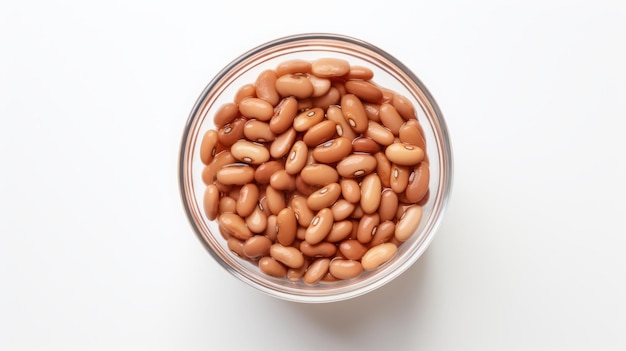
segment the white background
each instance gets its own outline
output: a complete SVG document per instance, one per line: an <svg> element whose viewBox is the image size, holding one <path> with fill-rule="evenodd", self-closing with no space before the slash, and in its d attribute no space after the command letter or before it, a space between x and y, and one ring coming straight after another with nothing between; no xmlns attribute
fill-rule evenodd
<svg viewBox="0 0 626 351"><path fill-rule="evenodd" d="M626 60L626 1L389 1L194 1L7 1L0 3L0 206L0 350L290 350L626 350L626 169L625 162ZM182 128L198 95L213 76L239 54L270 39L302 32L335 32L361 38L388 51L413 69L434 95L446 117L453 142L455 167L453 195L442 226L426 254L402 276L380 289L356 299L324 305L296 304L265 296L227 273L211 258L194 235L185 216L178 193L177 160Z"/></svg>

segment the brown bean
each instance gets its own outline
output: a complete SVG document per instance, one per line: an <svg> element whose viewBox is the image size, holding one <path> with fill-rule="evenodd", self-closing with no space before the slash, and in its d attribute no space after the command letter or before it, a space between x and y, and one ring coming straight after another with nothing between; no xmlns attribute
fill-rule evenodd
<svg viewBox="0 0 626 351"><path fill-rule="evenodd" d="M392 103L393 98L395 94L395 92L389 89L385 88L381 88L381 90L383 93L383 97L381 103Z"/></svg>
<svg viewBox="0 0 626 351"><path fill-rule="evenodd" d="M391 170L391 164L383 152L374 153L374 157L377 161L376 172L379 176L381 183L384 188L390 188Z"/></svg>
<svg viewBox="0 0 626 351"><path fill-rule="evenodd" d="M301 267L297 268L288 268L287 273L287 279L288 279L295 282L300 280L304 275L308 268L308 261L305 260L303 265Z"/></svg>
<svg viewBox="0 0 626 351"><path fill-rule="evenodd" d="M242 100L239 104L239 112L244 116L248 118L253 118L264 121L269 121L274 114L274 110L273 105L266 101L259 98L250 97Z"/></svg>
<svg viewBox="0 0 626 351"><path fill-rule="evenodd" d="M342 259L335 259L331 261L329 268L329 272L335 277L339 279L350 279L356 277L362 273L363 268L360 262L352 260Z"/></svg>
<svg viewBox="0 0 626 351"><path fill-rule="evenodd" d="M240 216L234 213L222 213L218 218L219 223L233 236L240 240L245 240L249 239L253 235L246 225L244 219Z"/></svg>
<svg viewBox="0 0 626 351"><path fill-rule="evenodd" d="M239 257L246 258L244 254L243 249L244 241L238 239L234 237L231 237L227 239L227 247L233 252L239 256Z"/></svg>
<svg viewBox="0 0 626 351"><path fill-rule="evenodd" d="M255 173L254 180L259 184L268 184L272 175L273 174L278 171L284 169L284 166L282 161L273 160L263 163L256 168Z"/></svg>
<svg viewBox="0 0 626 351"><path fill-rule="evenodd" d="M290 203L290 207L294 210L294 214L300 226L307 227L309 226L312 220L315 215L313 211L307 206L307 200L304 196L296 195L291 198Z"/></svg>
<svg viewBox="0 0 626 351"><path fill-rule="evenodd" d="M220 128L217 132L219 144L223 146L228 147L234 144L238 140L244 138L244 133L243 131L245 126L246 120L245 118L235 118L233 121Z"/></svg>
<svg viewBox="0 0 626 351"><path fill-rule="evenodd" d="M236 103L227 102L219 107L214 116L214 123L217 128L220 128L233 121L237 116L239 112Z"/></svg>
<svg viewBox="0 0 626 351"><path fill-rule="evenodd" d="M403 119L408 121L409 120L417 119L417 117L414 106L410 100L404 96L397 94L393 94L392 104L396 109Z"/></svg>
<svg viewBox="0 0 626 351"><path fill-rule="evenodd" d="M379 206L381 202L381 198L382 186L380 179L376 173L371 173L364 177L361 183L361 197L360 204L362 209L364 213L370 214L375 212L379 210Z"/></svg>
<svg viewBox="0 0 626 351"><path fill-rule="evenodd" d="M366 67L357 65L352 65L346 77L348 79L355 79L370 80L373 78L374 74L372 70Z"/></svg>
<svg viewBox="0 0 626 351"><path fill-rule="evenodd" d="M296 237L296 232L298 224L296 218L294 210L290 208L284 208L278 213L276 221L277 229L277 239L279 243L285 246L291 245L294 241Z"/></svg>
<svg viewBox="0 0 626 351"><path fill-rule="evenodd" d="M296 189L295 176L288 173L283 169L282 169L275 172L270 178L270 184L273 188L277 190L288 191L292 191Z"/></svg>
<svg viewBox="0 0 626 351"><path fill-rule="evenodd" d="M310 164L305 166L302 170L300 174L302 178L307 184L317 186L325 186L332 183L336 183L339 178L337 171L333 168L327 165L323 164Z"/></svg>
<svg viewBox="0 0 626 351"><path fill-rule="evenodd" d="M337 252L337 247L332 243L324 241L314 245L304 240L299 247L300 251L305 255L309 257L332 257Z"/></svg>
<svg viewBox="0 0 626 351"><path fill-rule="evenodd" d="M423 150L426 150L426 145L420 123L416 120L410 120L405 122L402 126L399 131L399 138L401 142L417 146Z"/></svg>
<svg viewBox="0 0 626 351"><path fill-rule="evenodd" d="M209 130L204 133L201 143L200 150L200 158L203 164L207 165L211 163L216 153L218 140L217 133L215 130ZM334 124L333 126L333 134L334 132Z"/></svg>
<svg viewBox="0 0 626 351"><path fill-rule="evenodd" d="M233 188L233 185L228 185L221 183L218 181L217 181L214 183L218 189L220 193L225 194L230 194Z"/></svg>
<svg viewBox="0 0 626 351"><path fill-rule="evenodd" d="M304 73L309 73L311 70L311 62L305 60L299 59L295 59L291 60L285 61L279 64L276 69L276 73L279 77L287 74Z"/></svg>
<svg viewBox="0 0 626 351"><path fill-rule="evenodd" d="M368 248L357 240L349 239L341 242L338 247L341 252L345 258L352 260L360 260L363 255L368 251Z"/></svg>
<svg viewBox="0 0 626 351"><path fill-rule="evenodd" d="M296 182L295 180L297 190L301 195L308 196L313 193L319 189L319 187L320 186L307 184L303 179L300 173L296 177Z"/></svg>
<svg viewBox="0 0 626 351"><path fill-rule="evenodd" d="M394 143L386 147L385 154L389 160L393 163L398 165L409 166L414 166L421 162L424 158L424 151L420 148L416 146L408 144L402 143Z"/></svg>
<svg viewBox="0 0 626 351"><path fill-rule="evenodd" d="M267 222L267 217L265 213L261 210L258 203L257 204L251 214L245 218L246 224L250 230L254 233L262 233L266 230Z"/></svg>
<svg viewBox="0 0 626 351"><path fill-rule="evenodd" d="M332 183L323 187L307 197L307 205L310 209L314 211L318 211L324 208L330 208L337 200L341 194L341 186L337 183Z"/></svg>
<svg viewBox="0 0 626 351"><path fill-rule="evenodd" d="M297 115L294 119L293 123L293 127L296 131L301 132L307 131L310 128L324 120L324 110L320 108L312 108L312 109L304 111Z"/></svg>
<svg viewBox="0 0 626 351"><path fill-rule="evenodd" d="M396 193L391 189L388 188L382 191L381 196L379 212L381 222L384 221L390 220L394 218L397 210L398 201L398 197Z"/></svg>
<svg viewBox="0 0 626 351"><path fill-rule="evenodd" d="M286 207L285 199L282 191L276 189L269 185L266 189L266 195L269 209L272 214L277 215L282 209Z"/></svg>
<svg viewBox="0 0 626 351"><path fill-rule="evenodd" d="M341 179L340 183L342 191L342 195L344 199L351 203L359 203L361 194L360 189L359 183L352 179Z"/></svg>
<svg viewBox="0 0 626 351"><path fill-rule="evenodd" d="M376 104L364 102L363 105L367 116L370 121L374 121L375 122L380 123L380 104Z"/></svg>
<svg viewBox="0 0 626 351"><path fill-rule="evenodd" d="M344 199L339 199L332 205L331 210L333 212L333 216L335 221L340 221L348 218L355 208L355 205Z"/></svg>
<svg viewBox="0 0 626 351"><path fill-rule="evenodd" d="M231 150L231 154L238 160L249 164L258 165L268 161L270 157L270 154L266 147L261 144L255 143L249 141L243 140L239 140L232 145Z"/></svg>
<svg viewBox="0 0 626 351"><path fill-rule="evenodd" d="M301 267L304 263L304 259L303 255L297 248L288 246L284 246L280 244L273 244L270 248L270 256L274 258L277 261L283 264L288 267L293 268L297 268Z"/></svg>
<svg viewBox="0 0 626 351"><path fill-rule="evenodd" d="M270 142L274 140L275 136L273 132L269 129L269 124L258 120L248 120L244 126L244 135L248 140L261 143L266 142Z"/></svg>
<svg viewBox="0 0 626 351"><path fill-rule="evenodd" d="M352 141L352 149L354 153L365 153L374 154L381 151L381 148L379 144L373 140L367 137L358 137Z"/></svg>
<svg viewBox="0 0 626 351"><path fill-rule="evenodd" d="M333 138L336 134L336 122L329 120L324 120L309 128L303 136L303 140L308 146L313 147L325 142Z"/></svg>
<svg viewBox="0 0 626 351"><path fill-rule="evenodd" d="M377 212L372 214L364 214L361 218L358 225L357 234L357 240L362 243L366 244L370 242L374 233L374 231L380 222L380 218Z"/></svg>
<svg viewBox="0 0 626 351"><path fill-rule="evenodd" d="M336 127L336 131L337 135L345 137L349 139L350 141L356 138L356 134L350 125L346 120L340 107L338 106L332 105L327 108L326 113L327 120L331 120L337 123Z"/></svg>
<svg viewBox="0 0 626 351"><path fill-rule="evenodd" d="M209 220L213 220L217 217L219 206L220 193L216 185L210 183L205 189L203 200L203 208L206 215Z"/></svg>
<svg viewBox="0 0 626 351"><path fill-rule="evenodd" d="M341 96L339 92L336 88L331 86L328 92L324 95L314 98L311 100L313 107L317 107L326 110L331 105L335 105L339 103Z"/></svg>
<svg viewBox="0 0 626 351"><path fill-rule="evenodd" d="M303 141L299 140L294 143L291 149L285 162L285 170L288 174L295 175L300 172L307 162L308 153L308 149L306 145Z"/></svg>
<svg viewBox="0 0 626 351"><path fill-rule="evenodd" d="M302 99L312 96L313 92L313 86L310 81L305 75L299 74L286 74L279 77L276 81L275 86L278 93L282 96L293 96L297 98Z"/></svg>
<svg viewBox="0 0 626 351"><path fill-rule="evenodd" d="M277 261L273 258L269 256L265 256L259 260L258 265L260 270L264 273L271 276L278 278L284 278L287 273L287 268L282 264Z"/></svg>
<svg viewBox="0 0 626 351"><path fill-rule="evenodd" d="M288 130L281 134L277 136L270 146L270 155L274 158L279 159L286 155L289 151L293 145L295 141L297 133L295 129L289 128Z"/></svg>
<svg viewBox="0 0 626 351"><path fill-rule="evenodd" d="M257 78L255 84L257 97L268 102L273 106L276 106L280 100L280 96L276 90L275 84L276 84L277 77L276 73L272 70L266 70L261 72Z"/></svg>
<svg viewBox="0 0 626 351"><path fill-rule="evenodd" d="M350 69L350 65L348 61L342 59L336 58L320 58L311 63L311 72L315 75L319 77L340 77L345 75L349 73Z"/></svg>
<svg viewBox="0 0 626 351"><path fill-rule="evenodd" d="M269 126L271 131L275 134L280 134L284 132L292 126L294 118L297 114L298 110L298 101L293 97L285 97L279 104L276 108L274 115L269 122Z"/></svg>
<svg viewBox="0 0 626 351"><path fill-rule="evenodd" d="M333 224L329 233L325 239L328 242L332 243L339 242L347 238L351 235L354 226L352 220L343 220L341 221L337 221Z"/></svg>
<svg viewBox="0 0 626 351"><path fill-rule="evenodd" d="M347 94L341 97L341 110L343 114L344 118L354 132L359 133L364 133L367 129L368 125L368 121L366 113L362 103L360 99L356 96L352 94Z"/></svg>
<svg viewBox="0 0 626 351"><path fill-rule="evenodd" d="M391 243L384 243L379 245L371 247L361 258L361 263L364 270L373 270L377 268L383 264L387 262L396 254L397 250L397 246Z"/></svg>
<svg viewBox="0 0 626 351"><path fill-rule="evenodd" d="M351 154L338 163L336 168L339 175L346 178L351 178L360 177L366 175L370 173L376 169L376 159L372 156L368 154Z"/></svg>
<svg viewBox="0 0 626 351"><path fill-rule="evenodd" d="M303 111L312 109L314 107L313 104L312 98L307 98L305 99L299 99L298 102L298 111Z"/></svg>
<svg viewBox="0 0 626 351"><path fill-rule="evenodd" d="M318 282L327 274L330 264L330 259L326 258L319 258L310 264L302 279L303 279L304 283L310 285L316 284Z"/></svg>
<svg viewBox="0 0 626 351"><path fill-rule="evenodd" d="M405 195L408 202L415 203L421 200L426 194L428 188L430 177L429 167L428 163L424 162L420 162L417 166L415 166L411 174L405 191Z"/></svg>
<svg viewBox="0 0 626 351"><path fill-rule="evenodd" d="M369 244L371 248L372 247L386 242L390 240L394 236L395 228L395 222L391 221L392 220L388 220L382 222L378 225L372 238Z"/></svg>
<svg viewBox="0 0 626 351"><path fill-rule="evenodd" d="M240 216L245 217L249 216L254 210L257 206L259 199L259 190L257 186L253 183L249 183L242 186L239 191L239 195L237 199L236 211Z"/></svg>
<svg viewBox="0 0 626 351"><path fill-rule="evenodd" d="M383 95L382 91L375 85L370 82L363 80L349 80L344 83L348 93L353 94L363 101L366 101L374 103L378 103L382 99Z"/></svg>
<svg viewBox="0 0 626 351"><path fill-rule="evenodd" d="M273 215L268 216L267 219L267 225L264 234L266 236L273 242L277 241L277 228L276 224L277 220L277 216L272 214Z"/></svg>
<svg viewBox="0 0 626 351"><path fill-rule="evenodd" d="M407 208L402 216L396 224L395 233L394 235L396 239L403 242L409 239L415 232L420 224L423 212L422 207L417 205L414 205Z"/></svg>
<svg viewBox="0 0 626 351"><path fill-rule="evenodd" d="M265 256L269 255L270 248L273 243L270 239L265 236L261 235L254 235L245 241L243 245L243 254L248 257L252 259L256 259Z"/></svg>
<svg viewBox="0 0 626 351"><path fill-rule="evenodd" d="M219 201L218 209L218 213L220 214L227 213L236 213L236 200L228 196L223 196Z"/></svg>
<svg viewBox="0 0 626 351"><path fill-rule="evenodd" d="M247 98L254 97L256 97L256 87L252 84L246 84L241 87L238 90L235 94L233 101L237 106L240 102Z"/></svg>
<svg viewBox="0 0 626 351"><path fill-rule="evenodd" d="M307 77L311 83L313 87L313 92L311 96L314 97L319 97L324 95L330 90L331 86L331 82L329 79L325 78L318 77L314 75L307 75Z"/></svg>
<svg viewBox="0 0 626 351"><path fill-rule="evenodd" d="M393 133L378 123L374 121L370 120L368 123L368 128L366 132L365 131L365 136L373 140L380 145L385 146L392 144L394 141L394 137Z"/></svg>
<svg viewBox="0 0 626 351"><path fill-rule="evenodd" d="M410 173L408 167L395 164L392 164L391 169L391 175L390 184L393 191L397 193L401 193L405 191L406 187L408 184L408 180Z"/></svg>
<svg viewBox="0 0 626 351"><path fill-rule="evenodd" d="M396 137L399 133L399 128L403 125L404 121L395 108L391 104L387 103L383 103L380 107L380 117L382 124L390 130Z"/></svg>
<svg viewBox="0 0 626 351"><path fill-rule="evenodd" d="M334 163L339 161L348 156L352 151L352 144L351 140L345 137L338 137L338 138L331 140L319 145L313 149L312 155L316 161L323 163Z"/></svg>
<svg viewBox="0 0 626 351"><path fill-rule="evenodd" d="M245 164L231 164L217 171L216 176L217 181L223 184L232 185L241 185L249 183L254 179L254 174L255 172L253 168Z"/></svg>
<svg viewBox="0 0 626 351"><path fill-rule="evenodd" d="M334 220L331 209L326 208L319 211L315 216L308 227L305 236L305 240L311 244L316 244L322 241L329 233L332 227Z"/></svg>

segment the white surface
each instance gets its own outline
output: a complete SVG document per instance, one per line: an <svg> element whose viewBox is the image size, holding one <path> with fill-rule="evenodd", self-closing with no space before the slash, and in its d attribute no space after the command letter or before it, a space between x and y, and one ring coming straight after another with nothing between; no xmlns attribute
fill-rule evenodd
<svg viewBox="0 0 626 351"><path fill-rule="evenodd" d="M5 350L250 350L281 349L320 350L408 350L626 350L626 262L624 133L626 104L626 3L622 1L420 1L406 9L406 3L321 1L312 3L255 1L251 2L11 1L0 4L0 154L3 165L0 186L0 349ZM182 129L193 103L208 81L231 60L253 46L283 35L313 31L337 32L358 37L389 51L410 67L428 86L447 118L455 153L455 180L452 200L440 231L424 257L400 278L372 293L353 300L325 305L301 305L268 298L228 274L211 259L193 234L181 207L177 184L177 156Z"/></svg>

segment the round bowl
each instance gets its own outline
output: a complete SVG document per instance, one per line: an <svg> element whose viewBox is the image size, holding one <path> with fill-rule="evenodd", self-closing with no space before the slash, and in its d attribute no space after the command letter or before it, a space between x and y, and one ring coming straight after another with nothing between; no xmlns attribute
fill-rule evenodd
<svg viewBox="0 0 626 351"><path fill-rule="evenodd" d="M388 283L405 271L418 260L430 244L440 223L449 198L452 182L452 153L447 127L439 107L425 86L409 68L388 53L373 45L358 39L337 34L309 33L280 38L256 47L237 58L220 71L208 84L193 107L184 128L179 157L179 182L183 205L194 232L210 254L217 262L235 277L264 293L285 300L307 303L333 302L356 297L372 291ZM364 272L355 278L311 285L283 278L275 278L262 272L256 263L243 259L230 250L215 221L207 219L203 207L203 196L206 186L202 179L203 164L199 157L201 141L207 129L215 129L214 114L223 103L232 102L241 85L254 83L257 76L266 69L275 69L280 63L294 59L313 61L320 58L339 58L356 65L369 67L374 73L373 82L406 97L413 103L418 119L422 126L426 143L426 154L430 167L429 195L427 202L422 205L422 218L418 228L411 237L400 245L394 257L376 269Z"/></svg>

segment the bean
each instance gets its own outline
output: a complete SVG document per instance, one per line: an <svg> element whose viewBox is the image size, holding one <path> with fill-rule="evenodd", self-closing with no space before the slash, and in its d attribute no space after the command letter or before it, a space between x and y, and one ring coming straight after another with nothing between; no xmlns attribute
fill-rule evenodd
<svg viewBox="0 0 626 351"><path fill-rule="evenodd" d="M245 241L243 245L243 254L249 258L254 259L269 255L270 248L273 243L270 239L265 236L261 235L254 235Z"/></svg>
<svg viewBox="0 0 626 351"><path fill-rule="evenodd" d="M377 227L374 235L369 243L370 247L372 247L386 242L390 240L394 236L395 230L395 224L392 220L388 220L380 223Z"/></svg>
<svg viewBox="0 0 626 351"><path fill-rule="evenodd" d="M219 201L218 209L218 213L220 214L227 213L236 213L236 200L228 196L223 196Z"/></svg>
<svg viewBox="0 0 626 351"><path fill-rule="evenodd" d="M306 131L310 128L316 125L324 120L324 116L325 114L323 109L319 108L314 108L302 112L295 117L293 123L293 127L296 131L301 132Z"/></svg>
<svg viewBox="0 0 626 351"><path fill-rule="evenodd" d="M282 209L278 214L276 219L277 233L277 239L279 243L285 246L291 245L294 241L296 237L296 232L298 224L296 218L295 213L293 209L288 207Z"/></svg>
<svg viewBox="0 0 626 351"><path fill-rule="evenodd" d="M200 158L202 162L206 165L210 164L216 154L218 138L217 137L217 132L214 130L209 130L205 132L205 133L202 139L200 149Z"/></svg>
<svg viewBox="0 0 626 351"><path fill-rule="evenodd" d="M409 171L408 167L395 164L392 164L391 169L391 175L390 184L393 191L397 193L401 193L405 191L407 184L408 186Z"/></svg>
<svg viewBox="0 0 626 351"><path fill-rule="evenodd" d="M271 215L267 217L267 224L266 229L264 235L269 238L274 243L277 239L277 228L276 224L277 220L277 216L273 214L271 214Z"/></svg>
<svg viewBox="0 0 626 351"><path fill-rule="evenodd" d="M228 231L231 235L240 240L245 240L249 239L253 234L247 227L243 218L238 215L234 213L222 213L218 218L219 223Z"/></svg>
<svg viewBox="0 0 626 351"><path fill-rule="evenodd" d="M361 197L360 188L359 184L353 179L342 179L340 182L342 193L343 198L349 202L354 204L359 202Z"/></svg>
<svg viewBox="0 0 626 351"><path fill-rule="evenodd" d="M326 258L319 258L310 264L302 279L305 284L311 285L315 284L321 280L328 272L330 264L330 259Z"/></svg>
<svg viewBox="0 0 626 351"><path fill-rule="evenodd" d="M284 265L283 265L270 256L265 256L259 260L258 266L261 271L266 274L278 278L283 278L287 275L287 270Z"/></svg>
<svg viewBox="0 0 626 351"><path fill-rule="evenodd" d="M231 237L227 239L227 246L229 249L240 257L245 258L246 256L244 255L243 248L244 242L234 237Z"/></svg>
<svg viewBox="0 0 626 351"><path fill-rule="evenodd" d="M355 208L355 205L344 199L339 199L332 205L331 209L335 221L340 221L348 218Z"/></svg>
<svg viewBox="0 0 626 351"><path fill-rule="evenodd" d="M348 79L355 79L370 80L373 78L374 74L372 70L366 67L357 65L352 65L346 77Z"/></svg>
<svg viewBox="0 0 626 351"><path fill-rule="evenodd" d="M331 261L329 268L329 272L335 277L339 279L350 279L355 277L361 274L363 270L362 264L358 261L344 259L335 259Z"/></svg>
<svg viewBox="0 0 626 351"><path fill-rule="evenodd" d="M259 199L259 190L257 186L253 183L249 183L242 186L239 192L239 196L236 200L236 211L240 216L245 217L249 216L254 210L257 206Z"/></svg>
<svg viewBox="0 0 626 351"><path fill-rule="evenodd" d="M246 84L239 88L235 95L233 100L234 104L238 105L242 101L247 98L254 97L256 97L256 87L252 84Z"/></svg>
<svg viewBox="0 0 626 351"><path fill-rule="evenodd" d="M314 97L319 97L324 95L330 90L331 86L331 82L329 79L323 78L313 75L307 75L307 77L311 83L313 87L313 92L311 96Z"/></svg>
<svg viewBox="0 0 626 351"><path fill-rule="evenodd" d="M339 103L341 96L340 92L336 88L331 86L326 94L318 97L316 97L311 100L313 107L317 107L321 108L325 110L331 105L335 105Z"/></svg>
<svg viewBox="0 0 626 351"><path fill-rule="evenodd" d="M342 136L352 140L356 138L356 134L348 122L344 117L343 113L340 107L332 105L327 108L326 114L327 120L331 120L337 123L336 128L336 132L338 136Z"/></svg>
<svg viewBox="0 0 626 351"><path fill-rule="evenodd" d="M308 152L307 146L304 141L299 140L294 143L291 149L285 162L285 169L288 174L294 175L298 173L303 169L307 162Z"/></svg>
<svg viewBox="0 0 626 351"><path fill-rule="evenodd" d="M331 139L335 136L336 132L336 122L329 120L324 120L309 128L304 135L303 140L307 146L313 147L318 145Z"/></svg>
<svg viewBox="0 0 626 351"><path fill-rule="evenodd" d="M363 255L368 251L368 248L357 240L349 239L341 242L338 247L341 252L345 258L352 260L360 260Z"/></svg>
<svg viewBox="0 0 626 351"><path fill-rule="evenodd" d="M276 189L269 185L266 189L266 195L269 209L272 214L277 215L286 206L284 196L282 192Z"/></svg>
<svg viewBox="0 0 626 351"><path fill-rule="evenodd" d="M342 241L350 236L353 230L353 224L351 220L343 220L334 222L329 233L325 239L327 242L334 243Z"/></svg>
<svg viewBox="0 0 626 351"><path fill-rule="evenodd" d="M365 136L373 140L377 143L383 146L388 146L394 142L394 137L393 133L378 123L374 121L370 120L368 123L368 128L366 132L365 131Z"/></svg>
<svg viewBox="0 0 626 351"><path fill-rule="evenodd" d="M405 122L402 126L399 131L399 138L401 142L417 146L423 150L426 150L426 145L420 123L416 120L410 120Z"/></svg>
<svg viewBox="0 0 626 351"><path fill-rule="evenodd" d="M349 155L352 151L352 144L351 140L345 137L338 137L338 138L331 140L319 145L313 149L312 155L316 161L323 163L334 163L339 161L343 159Z"/></svg>
<svg viewBox="0 0 626 351"><path fill-rule="evenodd" d="M416 203L422 199L426 194L428 187L430 178L429 165L425 162L421 161L413 170L413 171L409 177L409 179L405 193L408 202L412 203Z"/></svg>
<svg viewBox="0 0 626 351"><path fill-rule="evenodd" d="M313 92L313 86L310 81L305 75L299 74L286 74L277 78L275 86L277 91L281 96L293 96L297 98L302 99L312 96Z"/></svg>
<svg viewBox="0 0 626 351"><path fill-rule="evenodd" d="M393 134L397 136L400 128L404 122L404 121L397 111L394 106L388 103L383 103L380 107L380 117L382 124L390 130Z"/></svg>
<svg viewBox="0 0 626 351"><path fill-rule="evenodd" d="M297 268L301 267L304 263L304 258L302 253L297 248L288 246L284 246L280 244L273 244L270 248L270 256L273 257L277 261L283 264L288 267L293 268Z"/></svg>
<svg viewBox="0 0 626 351"><path fill-rule="evenodd" d="M374 154L381 151L380 145L373 140L367 137L358 137L352 141L352 151L355 153L365 153Z"/></svg>
<svg viewBox="0 0 626 351"><path fill-rule="evenodd" d="M214 123L217 128L220 128L233 121L238 114L238 106L234 103L228 102L220 106L220 107L216 112L214 116Z"/></svg>
<svg viewBox="0 0 626 351"><path fill-rule="evenodd" d="M392 104L404 120L410 121L408 120L418 119L415 111L414 106L409 99L404 96L398 94L394 94L392 100Z"/></svg>
<svg viewBox="0 0 626 351"><path fill-rule="evenodd" d="M261 144L255 143L248 141L243 140L239 140L232 145L231 150L231 154L238 160L249 164L258 165L262 163L267 162L270 158L270 154L268 150Z"/></svg>
<svg viewBox="0 0 626 351"><path fill-rule="evenodd" d="M375 157L377 163L376 168L376 172L379 176L381 183L384 188L389 188L391 185L390 181L391 179L391 164L383 152L378 152L374 154L374 159Z"/></svg>
<svg viewBox="0 0 626 351"><path fill-rule="evenodd" d="M398 202L398 197L396 193L391 189L387 188L387 189L383 190L381 194L381 198L380 202L379 213L381 222L383 221L392 220L395 216L397 210Z"/></svg>
<svg viewBox="0 0 626 351"><path fill-rule="evenodd" d="M245 218L246 224L250 230L254 233L262 233L265 231L267 224L267 217L263 211L259 207L257 203L257 205L251 214Z"/></svg>
<svg viewBox="0 0 626 351"><path fill-rule="evenodd" d="M374 103L378 103L382 99L383 95L382 91L376 86L370 82L363 80L349 80L345 82L345 88L348 93L353 94L362 100Z"/></svg>
<svg viewBox="0 0 626 351"><path fill-rule="evenodd" d="M227 184L241 185L246 184L250 182L254 179L254 174L255 172L253 168L247 165L243 164L232 164L217 171L216 175L217 181L223 184Z"/></svg>
<svg viewBox="0 0 626 351"><path fill-rule="evenodd" d="M288 173L283 169L282 169L275 172L270 178L270 184L274 189L284 191L292 191L296 189L295 176Z"/></svg>
<svg viewBox="0 0 626 351"><path fill-rule="evenodd" d="M298 174L296 177L296 182L295 180L297 190L301 195L308 196L313 193L319 189L319 186L307 184L303 179L302 175Z"/></svg>
<svg viewBox="0 0 626 351"><path fill-rule="evenodd" d="M373 121L379 123L381 122L380 117L380 104L376 104L364 102L363 105L367 116L370 121Z"/></svg>
<svg viewBox="0 0 626 351"><path fill-rule="evenodd" d="M367 130L368 124L367 114L366 116L365 110L361 101L358 97L352 94L347 94L341 97L341 108L344 118L354 132L359 133L363 133Z"/></svg>
<svg viewBox="0 0 626 351"><path fill-rule="evenodd" d="M257 97L268 102L273 106L277 105L281 98L275 88L277 77L276 73L272 70L264 70L257 78L255 84Z"/></svg>
<svg viewBox="0 0 626 351"><path fill-rule="evenodd" d="M274 113L273 105L266 101L259 98L250 97L242 100L239 104L239 110L242 115L248 118L253 118L261 120L266 121L270 120Z"/></svg>
<svg viewBox="0 0 626 351"><path fill-rule="evenodd" d="M298 59L292 59L294 60L285 61L279 64L276 69L276 73L279 77L287 74L304 73L309 73L311 70L311 64L309 61Z"/></svg>
<svg viewBox="0 0 626 351"><path fill-rule="evenodd" d="M266 142L270 142L275 139L275 135L270 129L269 124L261 121L255 120L248 120L245 124L243 129L244 135L248 140L261 143Z"/></svg>
<svg viewBox="0 0 626 351"><path fill-rule="evenodd" d="M308 261L305 260L303 265L301 267L297 268L288 268L287 273L287 279L288 279L295 282L300 280L304 275L308 268Z"/></svg>
<svg viewBox="0 0 626 351"><path fill-rule="evenodd" d="M213 220L217 218L219 202L220 195L219 191L216 185L210 183L205 189L203 200L203 207L206 215L209 220Z"/></svg>
<svg viewBox="0 0 626 351"><path fill-rule="evenodd" d="M286 155L289 151L293 145L295 141L297 133L295 129L289 128L288 130L281 134L277 136L271 144L270 149L270 155L274 158L279 159Z"/></svg>
<svg viewBox="0 0 626 351"><path fill-rule="evenodd" d="M360 177L366 175L370 173L376 169L376 160L373 156L366 154L352 154L345 158L337 164L337 173L343 177L347 178L351 178Z"/></svg>
<svg viewBox="0 0 626 351"><path fill-rule="evenodd" d="M238 140L244 138L244 133L243 131L245 126L246 120L245 118L235 118L232 122L228 123L217 131L219 145L220 144L223 146L228 147L234 144Z"/></svg>
<svg viewBox="0 0 626 351"><path fill-rule="evenodd" d="M334 221L331 209L326 208L319 211L313 219L307 229L305 236L305 240L311 244L316 244L322 241L329 233L331 229Z"/></svg>
<svg viewBox="0 0 626 351"><path fill-rule="evenodd" d="M299 247L300 251L305 255L309 257L331 257L335 255L337 248L334 244L329 242L323 241L317 244L311 244L307 241L303 241Z"/></svg>
<svg viewBox="0 0 626 351"><path fill-rule="evenodd" d="M362 256L361 261L364 270L372 270L377 268L384 263L389 261L397 252L397 246L391 243L385 243L372 247Z"/></svg>
<svg viewBox="0 0 626 351"><path fill-rule="evenodd" d="M360 204L362 209L364 213L371 214L379 210L379 206L381 202L381 198L382 186L380 179L376 173L371 173L366 176L362 181L361 186L361 197Z"/></svg>
<svg viewBox="0 0 626 351"><path fill-rule="evenodd" d="M421 221L422 215L423 214L422 207L418 205L415 205L408 207L402 216L396 224L395 233L394 235L396 239L403 242L409 239L414 233L417 229Z"/></svg>
<svg viewBox="0 0 626 351"><path fill-rule="evenodd" d="M307 200L304 196L296 195L291 198L290 203L290 207L294 210L294 214L300 226L307 227L309 226L314 216L314 212L307 206Z"/></svg>
<svg viewBox="0 0 626 351"><path fill-rule="evenodd" d="M340 77L345 75L349 73L350 69L350 65L348 61L336 58L321 58L311 63L311 72L315 75L319 77Z"/></svg>
<svg viewBox="0 0 626 351"><path fill-rule="evenodd" d="M409 166L414 166L421 162L424 158L424 151L420 148L413 145L402 143L393 143L385 148L385 154L390 161L398 165Z"/></svg>
<svg viewBox="0 0 626 351"><path fill-rule="evenodd" d="M284 169L284 166L282 161L273 160L263 163L256 168L254 178L255 181L260 184L268 184L272 175L273 174L278 171Z"/></svg>
<svg viewBox="0 0 626 351"><path fill-rule="evenodd" d="M332 183L325 186L307 197L307 205L310 209L314 211L318 211L324 208L331 207L337 200L341 194L341 186L337 183Z"/></svg>
<svg viewBox="0 0 626 351"><path fill-rule="evenodd" d="M323 164L310 164L305 166L302 170L300 174L305 183L316 186L325 186L332 183L336 183L339 178L337 171L333 168L327 165Z"/></svg>
<svg viewBox="0 0 626 351"><path fill-rule="evenodd" d="M293 97L285 97L279 104L276 108L274 115L270 121L269 126L271 131L276 134L280 134L288 130L292 126L294 118L297 114L298 110L298 101Z"/></svg>
<svg viewBox="0 0 626 351"><path fill-rule="evenodd" d="M370 242L376 228L380 222L380 218L377 212L372 214L364 214L361 218L358 225L357 234L357 240L362 243L366 244Z"/></svg>

